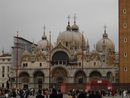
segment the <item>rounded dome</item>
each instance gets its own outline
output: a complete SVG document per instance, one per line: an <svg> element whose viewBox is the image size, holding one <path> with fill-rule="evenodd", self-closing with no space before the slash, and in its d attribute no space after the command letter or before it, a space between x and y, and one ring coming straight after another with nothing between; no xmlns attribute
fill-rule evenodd
<svg viewBox="0 0 130 98"><path fill-rule="evenodd" d="M65 31L61 33L60 33L57 39L57 43L61 42L66 46L74 47L78 48L82 46L82 34L79 32L69 31ZM85 40L83 35L83 46L85 46Z"/></svg>
<svg viewBox="0 0 130 98"><path fill-rule="evenodd" d="M49 44L48 40L40 40L37 44L39 49L46 49L49 45Z"/></svg>
<svg viewBox="0 0 130 98"><path fill-rule="evenodd" d="M96 45L96 49L98 52L102 52L104 49L105 47L106 50L110 50L114 51L115 49L114 43L108 38L104 38L100 40L99 40Z"/></svg>
<svg viewBox="0 0 130 98"><path fill-rule="evenodd" d="M78 25L75 24L77 23L74 23L71 28L73 32L74 31L78 31L79 29Z"/></svg>
<svg viewBox="0 0 130 98"><path fill-rule="evenodd" d="M45 28L44 26L44 30L42 38L37 44L37 48L43 51L45 50L45 51L51 46L52 48L52 44L47 40L47 36L45 34Z"/></svg>
<svg viewBox="0 0 130 98"><path fill-rule="evenodd" d="M26 56L30 56L30 53L26 50L25 50L22 55L24 56L28 55Z"/></svg>

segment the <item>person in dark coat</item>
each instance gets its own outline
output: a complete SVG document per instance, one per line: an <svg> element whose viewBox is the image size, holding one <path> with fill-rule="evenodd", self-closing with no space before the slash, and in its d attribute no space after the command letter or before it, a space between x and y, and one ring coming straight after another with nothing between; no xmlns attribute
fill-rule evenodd
<svg viewBox="0 0 130 98"><path fill-rule="evenodd" d="M43 94L42 96L42 91L40 89L38 92L39 94L35 97L38 98L44 98Z"/></svg>
<svg viewBox="0 0 130 98"><path fill-rule="evenodd" d="M95 96L94 91L91 91L89 95L89 98L95 98Z"/></svg>
<svg viewBox="0 0 130 98"><path fill-rule="evenodd" d="M58 98L56 89L52 89L52 93L50 94L49 98Z"/></svg>
<svg viewBox="0 0 130 98"><path fill-rule="evenodd" d="M101 94L97 91L96 90L95 98L102 98Z"/></svg>
<svg viewBox="0 0 130 98"><path fill-rule="evenodd" d="M17 95L15 89L12 89L12 92L11 97L16 98Z"/></svg>
<svg viewBox="0 0 130 98"><path fill-rule="evenodd" d="M78 94L77 98L87 98L85 93L86 92L80 91L79 96Z"/></svg>
<svg viewBox="0 0 130 98"><path fill-rule="evenodd" d="M62 94L61 90L58 90L57 98L63 98L63 94Z"/></svg>

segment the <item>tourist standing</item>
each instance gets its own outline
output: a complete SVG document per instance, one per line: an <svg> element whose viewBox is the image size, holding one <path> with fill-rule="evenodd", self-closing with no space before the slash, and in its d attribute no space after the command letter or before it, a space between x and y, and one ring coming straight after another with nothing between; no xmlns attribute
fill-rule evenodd
<svg viewBox="0 0 130 98"><path fill-rule="evenodd" d="M61 90L58 90L57 98L63 98L63 94L62 94Z"/></svg>
<svg viewBox="0 0 130 98"><path fill-rule="evenodd" d="M38 98L44 98L43 94L42 96L42 91L40 89L38 92L39 94L35 97Z"/></svg>
<svg viewBox="0 0 130 98"><path fill-rule="evenodd" d="M11 96L11 98L16 98L17 95L15 89L12 89Z"/></svg>
<svg viewBox="0 0 130 98"><path fill-rule="evenodd" d="M123 92L123 98L128 98L127 91L125 89Z"/></svg>
<svg viewBox="0 0 130 98"><path fill-rule="evenodd" d="M56 89L52 89L52 93L50 94L49 98L58 98Z"/></svg>

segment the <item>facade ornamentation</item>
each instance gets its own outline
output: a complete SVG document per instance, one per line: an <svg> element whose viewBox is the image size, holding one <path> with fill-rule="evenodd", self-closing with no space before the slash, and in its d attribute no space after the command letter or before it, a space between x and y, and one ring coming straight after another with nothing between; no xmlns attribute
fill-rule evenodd
<svg viewBox="0 0 130 98"><path fill-rule="evenodd" d="M44 88L48 88L49 86L53 87L57 87L61 84L70 83L79 83L77 84L84 83L88 83L93 80L107 80L111 82L112 83L117 83L118 81L118 62L114 61L119 59L116 58L118 54L115 51L115 47L113 42L108 37L108 35L105 28L103 35L103 38L97 42L96 47L94 50L90 51L89 43L87 38L84 37L83 33L81 33L75 19L74 23L71 27L69 20L65 31L59 34L58 38L57 36L57 41L55 46L52 46L51 42L48 40L45 34L45 30L44 30L42 38L37 44L29 42L26 40L19 37L14 37L18 39L19 39L19 43L27 43L28 48L18 48L19 52L19 59L18 80L18 88L24 88L22 87L31 88L37 88L35 89ZM16 48L13 48L14 57L15 58L16 54ZM13 86L15 87L16 82L14 82ZM16 44L14 44L14 47L16 47ZM15 60L14 58L14 64L15 66Z"/></svg>

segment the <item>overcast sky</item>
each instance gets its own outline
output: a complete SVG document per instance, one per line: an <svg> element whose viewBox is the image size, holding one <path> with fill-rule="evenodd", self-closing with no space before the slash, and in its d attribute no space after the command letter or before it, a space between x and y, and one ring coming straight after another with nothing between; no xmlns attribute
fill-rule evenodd
<svg viewBox="0 0 130 98"><path fill-rule="evenodd" d="M13 36L17 35L16 34L16 31L19 31L19 36L24 37L24 38L29 40L30 41L35 41L36 44L41 39L44 23L46 26L46 35L49 35L49 31L53 32L52 33L52 41L55 42L59 33L65 31L68 19L67 18L69 14L71 18L70 20L72 26L73 22L73 17L76 12L77 19L76 20L78 25L81 32L83 31L86 38L88 38L90 45L92 51L94 44L96 44L98 40L102 39L102 35L104 30L104 25L108 26L107 27L107 32L109 36L109 37L114 43L116 47L116 52L118 49L118 0L0 0L0 53L4 48L6 52L11 50L11 46L13 46Z"/></svg>

